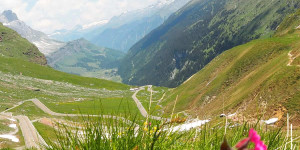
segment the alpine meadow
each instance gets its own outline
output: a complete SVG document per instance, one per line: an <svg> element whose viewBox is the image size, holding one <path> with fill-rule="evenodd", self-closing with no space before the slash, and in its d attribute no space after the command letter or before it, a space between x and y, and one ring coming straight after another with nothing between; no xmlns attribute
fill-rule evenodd
<svg viewBox="0 0 300 150"><path fill-rule="evenodd" d="M300 150L300 0L123 0L73 0L52 1L44 0L29 1L25 0L2 0L0 4L0 50L0 150L155 150L284 150Z"/></svg>

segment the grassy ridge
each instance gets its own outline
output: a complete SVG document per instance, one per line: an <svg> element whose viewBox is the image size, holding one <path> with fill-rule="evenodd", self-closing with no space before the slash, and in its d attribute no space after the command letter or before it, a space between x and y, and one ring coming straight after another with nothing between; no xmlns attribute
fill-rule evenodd
<svg viewBox="0 0 300 150"><path fill-rule="evenodd" d="M109 81L96 79L92 78L85 78L60 72L50 68L51 67L36 65L39 64L46 65L46 59L42 53L40 53L38 49L32 44L18 34L14 31L0 24L0 35L2 38L2 42L0 42L0 71L7 73L15 74L14 75L22 73L23 75L41 79L49 80L66 82L83 86L87 87L98 88L105 88L111 90L126 89L129 87L126 85Z"/></svg>
<svg viewBox="0 0 300 150"><path fill-rule="evenodd" d="M24 38L21 37L18 33L13 30L3 26L1 22L0 24L0 38L1 36L2 40L0 43L0 55L5 55L3 56L18 58L33 62L38 64L45 65L46 65L47 62L45 56L39 51L37 47Z"/></svg>
<svg viewBox="0 0 300 150"><path fill-rule="evenodd" d="M168 108L170 114L177 95L179 96L176 108L177 113L186 109L191 114L198 115L204 117L218 115L222 113L232 113L236 112L242 114L248 118L257 118L258 115L265 114L264 119L275 117L284 120L287 112L292 113L294 117L293 121L295 125L299 125L299 120L297 119L300 115L299 101L300 69L297 65L287 66L289 59L288 53L298 54L300 46L299 43L300 39L298 30L294 30L297 23L293 23L291 29L283 35L279 37L274 37L269 39L255 40L244 45L239 46L225 52L217 57L205 67L180 86L174 89L167 94L167 100L163 102Z"/></svg>
<svg viewBox="0 0 300 150"><path fill-rule="evenodd" d="M129 87L127 85L110 81L99 79L94 78L82 77L65 73L58 71L46 66L42 66L25 61L20 59L3 57L0 56L0 67L2 72L9 73L16 75L20 74L21 73L25 76L42 79L49 80L65 82L82 86L86 87L97 88L105 88L109 90L113 90L128 89Z"/></svg>

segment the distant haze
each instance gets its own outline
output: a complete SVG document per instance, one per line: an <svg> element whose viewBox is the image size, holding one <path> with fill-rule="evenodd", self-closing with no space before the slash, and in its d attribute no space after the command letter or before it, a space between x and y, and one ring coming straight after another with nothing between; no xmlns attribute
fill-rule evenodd
<svg viewBox="0 0 300 150"><path fill-rule="evenodd" d="M0 5L0 11L7 10L13 10L18 16L22 20L35 29L42 31L46 33L50 33L56 30L63 29L69 29L74 28L77 24L85 27L95 24L107 21L114 16L122 14L124 12L130 11L143 8L161 1L168 1L166 0L1 0Z"/></svg>

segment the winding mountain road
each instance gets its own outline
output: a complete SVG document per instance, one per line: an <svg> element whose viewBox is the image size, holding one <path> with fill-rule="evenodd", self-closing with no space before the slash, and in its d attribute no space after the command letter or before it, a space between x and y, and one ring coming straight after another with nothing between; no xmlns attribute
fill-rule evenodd
<svg viewBox="0 0 300 150"><path fill-rule="evenodd" d="M107 115L92 115L76 114L68 114L58 113L54 112L51 110L41 102L37 99L32 99L31 101L39 108L46 113L53 116L68 117L83 117L81 116L88 117L97 117L110 118L114 119L121 120L129 124L132 124L132 122L122 117ZM135 125L137 125L136 123Z"/></svg>
<svg viewBox="0 0 300 150"><path fill-rule="evenodd" d="M143 117L147 117L148 115L147 111L145 109L139 100L138 100L136 96L139 91L143 90L143 88L139 88L139 90L135 91L135 92L132 96L132 98L135 102L140 112Z"/></svg>
<svg viewBox="0 0 300 150"><path fill-rule="evenodd" d="M35 128L32 123L27 116L16 116L15 118L19 120L19 124L24 138L26 148L35 148L40 149L40 145L47 145L43 138L41 137Z"/></svg>
<svg viewBox="0 0 300 150"><path fill-rule="evenodd" d="M15 116L14 118L18 119L19 121L19 125L21 129L24 139L26 148L35 148L40 149L40 145L47 145L45 141L37 131L32 123L27 116ZM126 119L122 117L106 115L90 115L72 114L68 114L58 113L54 112L37 99L31 99L29 100L21 101L9 109L6 110L0 113L0 114L4 115L7 111L11 110L23 104L23 103L31 101L32 102L39 108L46 113L53 116L68 117L79 117L83 116L96 117L110 118L114 119L121 120L129 124L132 124L132 121ZM139 130L139 125L138 125L134 123L135 127L135 131Z"/></svg>
<svg viewBox="0 0 300 150"><path fill-rule="evenodd" d="M47 145L45 141L38 132L30 120L27 116L15 116L15 118L19 120L19 124L25 141L25 144L26 148L35 148L40 149L41 147L39 146L43 145ZM85 116L96 117L111 118L119 120L121 120L127 123L132 124L132 122L122 117L106 115L92 115L72 114L66 114L54 112L37 99L29 99L31 100L27 100L19 102L17 104L10 108L2 112L0 112L0 114L4 114L9 111L25 103L30 101L32 102L39 108L46 113L53 116L68 117L76 117ZM156 120L167 120L169 121L171 119L168 119L156 116L152 116L148 114L146 110L142 104L138 99L136 96L138 92L144 89L144 87L140 87L132 96L132 98L135 102L142 116L150 118ZM134 123L136 126L135 131L139 130L139 125L138 125Z"/></svg>
<svg viewBox="0 0 300 150"><path fill-rule="evenodd" d="M141 87L136 91L135 92L132 96L132 98L135 102L142 116L147 118L147 117L152 119L155 120L165 120L169 121L170 119L163 118L161 117L148 115L147 111L146 110L142 104L138 99L136 96L138 92L141 92L139 91L144 90L144 87ZM149 88L148 89L149 91Z"/></svg>

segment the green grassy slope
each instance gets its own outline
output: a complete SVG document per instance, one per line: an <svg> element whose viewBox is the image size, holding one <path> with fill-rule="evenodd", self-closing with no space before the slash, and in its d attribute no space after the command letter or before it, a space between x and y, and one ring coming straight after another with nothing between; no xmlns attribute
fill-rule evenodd
<svg viewBox="0 0 300 150"><path fill-rule="evenodd" d="M249 0L245 1L231 0L192 0L190 3L178 11L166 20L164 24L159 27L146 36L131 48L121 64L119 71L124 83L139 85L145 85L149 84L162 86L175 87L179 85L192 75L200 70L214 58L224 51L239 45L250 41L254 39L270 37L283 19L287 15L294 12L300 5L300 0L288 0L284 1L280 0Z"/></svg>
<svg viewBox="0 0 300 150"><path fill-rule="evenodd" d="M3 26L1 22L0 25L0 37L2 38L2 42L0 42L0 55L10 57L19 58L21 59L30 61L39 64L44 65L48 64L47 63L45 56L40 52L36 46L32 44L27 40L23 38L16 32L11 29L8 28Z"/></svg>
<svg viewBox="0 0 300 150"><path fill-rule="evenodd" d="M130 96L126 97L117 97L101 98L87 101L73 102L58 102L54 103L45 101L45 104L52 110L54 110L59 113L74 114L94 114L96 115L101 114L105 114L126 115L132 115L136 114L140 116L139 110L137 109L136 105Z"/></svg>
<svg viewBox="0 0 300 150"><path fill-rule="evenodd" d="M121 78L116 73L117 68L119 65L119 60L124 56L123 52L111 49L106 48L102 48L95 45L84 39L79 39L67 43L64 47L60 48L60 49L52 54L47 58L50 66L51 66L58 70L69 73L90 77L94 77L111 80L117 81L121 82Z"/></svg>
<svg viewBox="0 0 300 150"><path fill-rule="evenodd" d="M128 89L129 87L127 85L101 79L82 77L75 75L70 74L57 71L47 66L41 66L30 62L15 58L11 58L5 57L1 56L3 57L0 57L0 71L12 74L17 75L21 73L25 76L41 79L57 81L65 82L91 88L105 88L109 90L113 90Z"/></svg>
<svg viewBox="0 0 300 150"><path fill-rule="evenodd" d="M187 110L190 114L202 116L215 116L223 113L237 113L242 115L249 119L256 118L260 115L264 114L264 119L275 117L284 120L286 113L292 114L295 125L300 125L300 73L300 64L298 61L300 54L300 30L296 28L300 23L297 19L286 19L278 30L275 37L267 39L255 40L246 44L236 47L223 53L217 57L201 70L181 85L168 93L164 103L167 107L169 112L171 111L175 101L176 96L178 95L178 101L176 107L177 112ZM299 12L287 18L298 18L300 13ZM293 62L288 66L292 56ZM289 53L292 55L290 58Z"/></svg>
<svg viewBox="0 0 300 150"><path fill-rule="evenodd" d="M0 56L0 112L4 111L7 108L9 108L21 101L36 98L43 102L48 107L55 112L64 109L66 103L68 106L65 113L77 113L81 108L86 115L93 112L85 111L96 106L91 102L101 99L106 99L105 104L109 104L110 107L105 107L108 105L103 105L103 108L97 107L94 112L94 114L100 111L102 111L107 114L117 111L122 114L126 108L120 108L122 110L118 111L119 105L123 104L131 110L137 110L133 101L129 101L131 98L132 92L129 91L130 86L115 82L99 79L78 76L57 71L47 66L43 66L16 58L11 58ZM33 118L37 118L45 116L43 113L37 113L41 111L34 106L23 105L11 111L16 115L21 114L27 115ZM124 98L128 103L128 104L122 101ZM114 99L110 100L108 99L113 97ZM79 105L83 107L78 107Z"/></svg>

